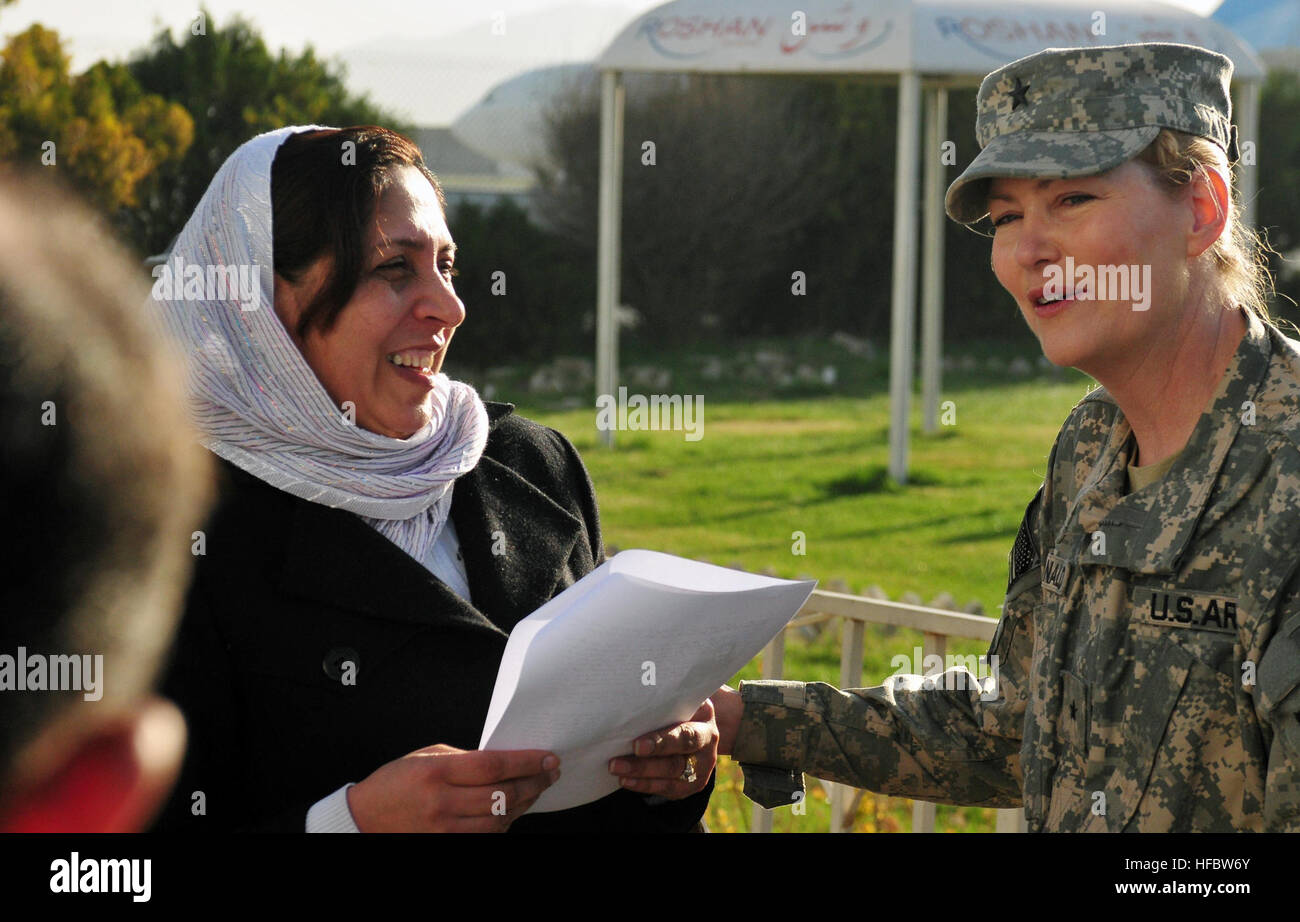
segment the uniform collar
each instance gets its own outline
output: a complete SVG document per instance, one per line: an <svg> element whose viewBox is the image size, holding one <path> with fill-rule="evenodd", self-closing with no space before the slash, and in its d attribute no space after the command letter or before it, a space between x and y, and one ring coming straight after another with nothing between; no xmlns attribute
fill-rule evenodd
<svg viewBox="0 0 1300 922"><path fill-rule="evenodd" d="M1184 448L1166 475L1155 486L1124 496L1132 450L1131 427L1122 412L1117 414L1106 444L1087 482L1075 498L1066 521L1072 521L1076 512L1084 534L1077 558L1081 564L1103 564L1145 574L1172 574L1196 530L1231 447L1239 433L1248 402L1255 399L1273 355L1267 328L1252 312L1246 311L1247 329L1215 393ZM1093 537L1099 531L1105 542Z"/></svg>

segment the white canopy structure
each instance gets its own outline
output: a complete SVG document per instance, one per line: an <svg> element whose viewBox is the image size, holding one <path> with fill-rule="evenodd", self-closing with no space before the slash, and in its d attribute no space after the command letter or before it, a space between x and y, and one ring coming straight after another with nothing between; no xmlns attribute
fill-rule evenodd
<svg viewBox="0 0 1300 922"><path fill-rule="evenodd" d="M617 392L617 330L614 320L620 289L622 153L625 72L682 72L748 74L860 74L899 79L892 280L890 473L898 482L906 482L915 325L918 179L924 149L922 372L926 431L936 429L940 378L945 170L939 155L947 124L947 89L956 86L976 86L989 71L1047 47L1076 47L1146 41L1193 43L1225 54L1235 62L1239 93L1237 117L1242 143L1256 138L1258 86L1264 71L1256 55L1226 27L1184 9L1142 0L1099 11L1095 0L1019 3L991 0L714 0L674 0L642 15L629 24L595 63L602 76L597 318L597 395ZM1253 217L1254 177L1249 169L1241 171L1247 221ZM957 139L960 168L974 158L973 139ZM924 147L921 138L922 96L926 100ZM602 433L606 444L612 444L613 432Z"/></svg>

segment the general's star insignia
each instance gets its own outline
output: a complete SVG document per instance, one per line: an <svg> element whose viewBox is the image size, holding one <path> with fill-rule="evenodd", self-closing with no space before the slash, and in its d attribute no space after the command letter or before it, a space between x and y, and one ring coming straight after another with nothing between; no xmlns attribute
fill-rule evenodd
<svg viewBox="0 0 1300 922"><path fill-rule="evenodd" d="M1018 74L1015 78L1015 84L1010 93L1012 100L1012 111L1027 103L1026 96L1027 92L1030 88L1031 84L1023 84Z"/></svg>

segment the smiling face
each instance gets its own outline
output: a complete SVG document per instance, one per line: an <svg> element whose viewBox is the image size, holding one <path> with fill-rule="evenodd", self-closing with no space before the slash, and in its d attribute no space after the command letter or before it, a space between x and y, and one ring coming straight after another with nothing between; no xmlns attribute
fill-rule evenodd
<svg viewBox="0 0 1300 922"><path fill-rule="evenodd" d="M465 310L452 285L455 248L434 188L417 168L406 166L395 169L377 202L363 250L361 271L356 289L328 332L313 326L301 339L295 333L298 318L328 276L328 257L323 257L294 284L275 276L275 310L336 406L350 400L355 405L357 426L398 439L408 438L430 421L434 375L439 373L455 328L465 319Z"/></svg>
<svg viewBox="0 0 1300 922"><path fill-rule="evenodd" d="M999 281L1012 295L1050 362L1079 368L1098 378L1118 371L1144 356L1164 336L1172 335L1180 320L1189 289L1189 258L1207 245L1193 240L1198 216L1188 196L1170 198L1141 163L1131 160L1106 173L1077 179L996 179L990 184L988 202L995 231L992 248L992 266ZM1036 300L1057 270L1068 297L1084 267L1138 267L1135 272L1125 268L1130 297L1117 300L1113 286L1103 293L1099 284L1085 297L1044 305ZM1134 284L1150 290L1136 298ZM1067 256L1073 260L1073 274L1067 274Z"/></svg>

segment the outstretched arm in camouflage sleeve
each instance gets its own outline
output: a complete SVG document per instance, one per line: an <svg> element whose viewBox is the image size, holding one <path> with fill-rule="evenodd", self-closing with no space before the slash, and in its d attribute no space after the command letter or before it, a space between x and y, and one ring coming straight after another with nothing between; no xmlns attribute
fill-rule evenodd
<svg viewBox="0 0 1300 922"><path fill-rule="evenodd" d="M898 675L873 688L840 690L826 684L778 681L742 682L739 692L724 690L716 695L723 751L743 765L746 795L767 808L788 805L801 797L803 773L892 795L961 804L1001 807L1020 806L1022 798L1020 755L1034 641L1034 612L1040 600L1037 536L1038 497L1028 508L1012 557L1010 587L988 656L993 676L980 680L963 668L953 668L939 676Z"/></svg>

